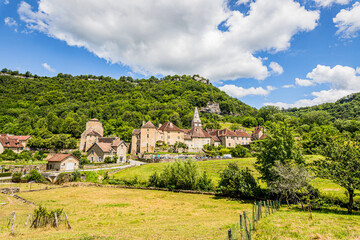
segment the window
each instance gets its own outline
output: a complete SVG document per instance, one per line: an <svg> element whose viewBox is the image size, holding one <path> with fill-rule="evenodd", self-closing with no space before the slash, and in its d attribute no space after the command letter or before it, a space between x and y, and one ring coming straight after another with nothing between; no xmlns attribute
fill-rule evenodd
<svg viewBox="0 0 360 240"><path fill-rule="evenodd" d="M149 132L149 129L146 130Z"/></svg>
<svg viewBox="0 0 360 240"><path fill-rule="evenodd" d="M93 151L92 149L91 154L94 155L94 150Z"/></svg>
<svg viewBox="0 0 360 240"><path fill-rule="evenodd" d="M147 134L147 138L149 138L149 134Z"/></svg>
<svg viewBox="0 0 360 240"><path fill-rule="evenodd" d="M94 161L94 157L93 157L90 158L92 163Z"/></svg>
<svg viewBox="0 0 360 240"><path fill-rule="evenodd" d="M229 148L231 145L231 143L229 143Z"/></svg>
<svg viewBox="0 0 360 240"><path fill-rule="evenodd" d="M98 162L101 162L102 159L99 155L98 160Z"/></svg>
<svg viewBox="0 0 360 240"><path fill-rule="evenodd" d="M180 136L178 136L178 139L180 139Z"/></svg>

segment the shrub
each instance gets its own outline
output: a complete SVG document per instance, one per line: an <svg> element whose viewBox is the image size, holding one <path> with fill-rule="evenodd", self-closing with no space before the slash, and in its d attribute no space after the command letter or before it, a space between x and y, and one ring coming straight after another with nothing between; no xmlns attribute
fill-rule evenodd
<svg viewBox="0 0 360 240"><path fill-rule="evenodd" d="M55 216L55 212L57 215L57 219L58 217L59 219L63 212L63 209L58 209L50 211L45 208L46 207L39 206L39 208L34 209L32 221L31 228L34 228L45 227L49 225L53 227L56 227Z"/></svg>
<svg viewBox="0 0 360 240"><path fill-rule="evenodd" d="M239 198L251 198L258 195L261 192L260 187L248 168L243 169L239 169L239 167L234 163L229 163L227 168L223 170L220 174L220 180L219 185L217 189L218 194L230 197Z"/></svg>
<svg viewBox="0 0 360 240"><path fill-rule="evenodd" d="M7 177L11 176L11 172L7 172L3 173L0 173L0 177Z"/></svg>
<svg viewBox="0 0 360 240"><path fill-rule="evenodd" d="M249 157L250 155L249 150L246 148L240 145L236 145L236 147L230 149L230 154L231 152L232 157L241 157L241 158L245 157Z"/></svg>
<svg viewBox="0 0 360 240"><path fill-rule="evenodd" d="M18 173L14 173L12 176L12 182L17 183L21 182L22 173L20 172L16 172Z"/></svg>
<svg viewBox="0 0 360 240"><path fill-rule="evenodd" d="M28 182L30 181L34 181L38 183L40 182L44 182L45 180L45 178L36 170L34 169L30 171L28 175L27 174L25 178Z"/></svg>
<svg viewBox="0 0 360 240"><path fill-rule="evenodd" d="M167 164L163 171L159 174L156 172L150 176L149 181L149 185L152 186L171 189L198 190L208 191L213 189L213 187L211 179L204 172L201 176L200 174L197 163L191 160L184 161L186 162L178 161L171 163Z"/></svg>

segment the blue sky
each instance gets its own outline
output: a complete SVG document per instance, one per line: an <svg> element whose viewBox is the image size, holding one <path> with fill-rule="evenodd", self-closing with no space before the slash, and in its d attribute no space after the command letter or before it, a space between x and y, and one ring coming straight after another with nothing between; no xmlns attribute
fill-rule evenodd
<svg viewBox="0 0 360 240"><path fill-rule="evenodd" d="M0 67L41 75L54 76L60 72L75 75L88 74L110 76L116 78L123 76L146 78L152 75L160 77L169 74L199 74L208 78L213 84L229 94L252 106L259 108L268 104L283 107L295 107L308 106L334 101L349 94L360 91L360 38L358 34L360 30L360 2L350 0L274 0L270 1L266 0L214 0L210 2L205 0L164 1L148 0L127 1L123 0L82 0L78 1L64 0L60 1L52 0L30 1L0 0L0 44L1 48Z"/></svg>

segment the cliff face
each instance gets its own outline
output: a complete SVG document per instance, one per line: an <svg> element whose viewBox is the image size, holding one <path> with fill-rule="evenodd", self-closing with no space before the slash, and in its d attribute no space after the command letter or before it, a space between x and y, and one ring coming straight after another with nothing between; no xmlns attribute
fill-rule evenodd
<svg viewBox="0 0 360 240"><path fill-rule="evenodd" d="M202 107L200 110L200 111L205 112L217 114L221 114L221 110L219 104L220 103L211 103L209 102L206 107Z"/></svg>

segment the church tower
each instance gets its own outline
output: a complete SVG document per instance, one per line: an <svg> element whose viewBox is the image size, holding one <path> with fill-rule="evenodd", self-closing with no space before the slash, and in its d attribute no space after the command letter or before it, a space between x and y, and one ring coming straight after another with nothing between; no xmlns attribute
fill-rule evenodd
<svg viewBox="0 0 360 240"><path fill-rule="evenodd" d="M191 126L192 128L197 127L198 127L202 128L202 124L201 120L199 116L199 113L197 107L195 107L194 114Z"/></svg>

